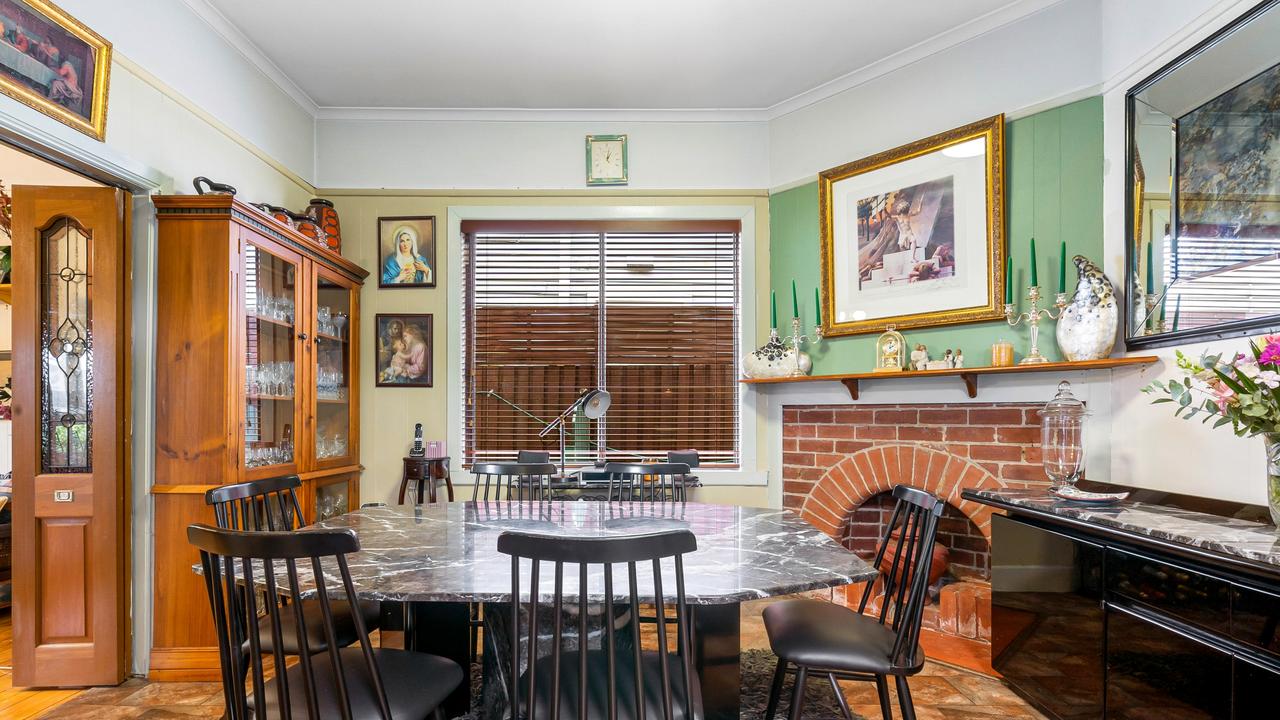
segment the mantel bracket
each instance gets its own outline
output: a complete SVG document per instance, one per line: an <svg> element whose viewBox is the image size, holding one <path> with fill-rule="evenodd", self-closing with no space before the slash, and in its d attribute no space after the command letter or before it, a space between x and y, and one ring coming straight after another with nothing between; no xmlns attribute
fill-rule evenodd
<svg viewBox="0 0 1280 720"><path fill-rule="evenodd" d="M859 399L859 380L855 378L848 378L840 380L847 389L851 397L855 401Z"/></svg>

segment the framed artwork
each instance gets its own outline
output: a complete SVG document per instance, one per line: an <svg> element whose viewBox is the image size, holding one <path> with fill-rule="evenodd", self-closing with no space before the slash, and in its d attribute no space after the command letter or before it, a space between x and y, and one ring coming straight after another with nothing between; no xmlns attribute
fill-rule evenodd
<svg viewBox="0 0 1280 720"><path fill-rule="evenodd" d="M437 283L436 250L436 220L434 216L415 217L382 217L378 219L379 256L380 260L379 288L435 288Z"/></svg>
<svg viewBox="0 0 1280 720"><path fill-rule="evenodd" d="M1004 282L1004 186L1003 115L998 115L822 172L819 180L823 334L842 335L883 332L889 325L902 329L1001 319Z"/></svg>
<svg viewBox="0 0 1280 720"><path fill-rule="evenodd" d="M376 386L381 387L433 387L433 351L433 314L381 314L376 315L375 323L376 335L375 352Z"/></svg>
<svg viewBox="0 0 1280 720"><path fill-rule="evenodd" d="M45 0L0 0L0 92L99 140L104 139L111 53L111 44L55 5Z"/></svg>

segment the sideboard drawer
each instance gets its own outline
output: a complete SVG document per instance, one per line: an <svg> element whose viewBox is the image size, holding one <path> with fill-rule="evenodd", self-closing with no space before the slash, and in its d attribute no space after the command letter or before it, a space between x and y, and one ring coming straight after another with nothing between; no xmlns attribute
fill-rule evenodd
<svg viewBox="0 0 1280 720"><path fill-rule="evenodd" d="M1106 558L1107 591L1140 602L1185 621L1225 635L1231 632L1230 612L1231 586L1227 581L1205 575L1195 570L1115 548L1108 548Z"/></svg>
<svg viewBox="0 0 1280 720"><path fill-rule="evenodd" d="M1243 586L1236 584L1232 588L1231 636L1237 640L1265 651L1280 659L1280 594Z"/></svg>

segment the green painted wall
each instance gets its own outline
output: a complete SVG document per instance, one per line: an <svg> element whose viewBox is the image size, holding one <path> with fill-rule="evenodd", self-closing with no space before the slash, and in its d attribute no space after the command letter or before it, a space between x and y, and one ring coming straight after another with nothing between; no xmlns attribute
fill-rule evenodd
<svg viewBox="0 0 1280 720"><path fill-rule="evenodd" d="M1093 97L1008 123L1006 127L1007 239L1013 251L1015 294L1025 306L1025 288L1029 275L1029 237L1037 240L1041 285L1056 285L1060 241L1066 240L1068 256L1080 253L1096 261L1102 261L1103 129L1102 98ZM796 280L806 331L813 325L814 309L813 289L820 283L818 186L817 181L770 196L770 283L777 295L780 321L789 331L790 281ZM1019 359L1029 343L1027 327L1011 328L1003 321L911 330L905 333L909 343L925 342L936 359L948 348L963 348L968 366L990 365L990 345L999 338L1012 339ZM812 352L815 374L867 371L872 367L876 333L827 339ZM1041 324L1041 352L1051 359L1061 359L1053 338L1053 323Z"/></svg>

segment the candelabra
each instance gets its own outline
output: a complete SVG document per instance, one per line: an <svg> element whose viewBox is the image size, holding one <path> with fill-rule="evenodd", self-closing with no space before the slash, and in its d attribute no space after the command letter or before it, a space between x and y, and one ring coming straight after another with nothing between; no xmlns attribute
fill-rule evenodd
<svg viewBox="0 0 1280 720"><path fill-rule="evenodd" d="M816 345L822 341L823 337L821 326L815 326L813 339L801 333L801 319L794 316L791 321L792 334L786 338L786 343L792 348L794 357L794 366L790 372L790 377L802 377L808 374L808 370L802 367L802 357L808 357L803 352L803 344L810 341Z"/></svg>
<svg viewBox="0 0 1280 720"><path fill-rule="evenodd" d="M1145 296L1144 304L1146 316L1143 334L1148 335L1158 334L1166 332L1164 317L1156 318L1156 309L1159 304L1159 298L1153 294L1149 294Z"/></svg>
<svg viewBox="0 0 1280 720"><path fill-rule="evenodd" d="M1019 364L1038 364L1050 361L1039 353L1038 345L1039 325L1042 317L1046 317L1052 320L1058 320L1068 303L1068 294L1060 292L1056 294L1054 304L1058 310L1056 316L1051 308L1039 308L1040 290L1038 285L1033 285L1027 288L1027 294L1030 306L1029 312L1018 313L1014 303L1005 303L1004 312L1008 323L1012 328L1025 321L1030 326L1030 350Z"/></svg>

